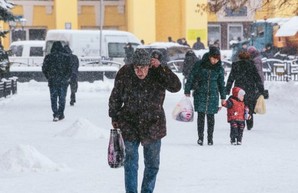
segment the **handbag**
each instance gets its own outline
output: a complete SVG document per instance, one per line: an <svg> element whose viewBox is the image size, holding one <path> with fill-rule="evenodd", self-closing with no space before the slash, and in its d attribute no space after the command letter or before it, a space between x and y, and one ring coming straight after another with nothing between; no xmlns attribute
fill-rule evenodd
<svg viewBox="0 0 298 193"><path fill-rule="evenodd" d="M254 110L255 113L258 114L265 114L266 112L266 106L265 102L264 97L263 95L260 95L257 100Z"/></svg>
<svg viewBox="0 0 298 193"><path fill-rule="evenodd" d="M190 99L190 97L187 97L185 96L177 103L172 113L173 120L174 119L178 121L187 122L192 122L194 117L194 108Z"/></svg>
<svg viewBox="0 0 298 193"><path fill-rule="evenodd" d="M125 147L122 135L120 129L111 129L110 134L110 136L108 148L108 163L111 168L118 168L124 165L125 155Z"/></svg>
<svg viewBox="0 0 298 193"><path fill-rule="evenodd" d="M269 99L269 91L266 89L265 89L263 94L264 98L265 99Z"/></svg>

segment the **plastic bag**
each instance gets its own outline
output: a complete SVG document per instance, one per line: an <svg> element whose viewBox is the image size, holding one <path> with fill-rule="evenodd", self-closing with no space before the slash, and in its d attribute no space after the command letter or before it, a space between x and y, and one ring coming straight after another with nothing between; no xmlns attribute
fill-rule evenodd
<svg viewBox="0 0 298 193"><path fill-rule="evenodd" d="M178 121L187 122L192 122L194 117L194 108L190 99L190 97L183 97L176 105L172 113L173 120L174 119Z"/></svg>
<svg viewBox="0 0 298 193"><path fill-rule="evenodd" d="M124 165L125 155L125 147L124 143L120 129L111 129L110 133L110 137L108 149L108 163L111 168L118 168Z"/></svg>
<svg viewBox="0 0 298 193"><path fill-rule="evenodd" d="M260 95L257 100L254 111L255 111L256 114L265 114L266 112L266 107L264 97L263 95Z"/></svg>

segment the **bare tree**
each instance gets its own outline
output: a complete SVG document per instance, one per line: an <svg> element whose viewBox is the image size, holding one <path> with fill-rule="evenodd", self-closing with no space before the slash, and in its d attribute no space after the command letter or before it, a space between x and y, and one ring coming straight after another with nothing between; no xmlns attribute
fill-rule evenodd
<svg viewBox="0 0 298 193"><path fill-rule="evenodd" d="M245 5L250 5L250 7L253 11L257 11L262 9L266 9L269 12L275 13L273 12L279 10L290 10L292 11L291 15L298 15L298 0L278 0L280 1L274 0L264 0L257 4L255 4L255 0L208 0L208 7L207 11L209 11L213 13L216 13L223 9L223 8L227 7L233 10L237 10Z"/></svg>

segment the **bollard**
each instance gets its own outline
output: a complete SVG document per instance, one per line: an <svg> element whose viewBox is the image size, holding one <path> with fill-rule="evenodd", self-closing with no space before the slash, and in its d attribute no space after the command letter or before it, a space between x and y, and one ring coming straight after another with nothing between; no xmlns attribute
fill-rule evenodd
<svg viewBox="0 0 298 193"><path fill-rule="evenodd" d="M4 97L4 82L2 81L0 81L0 98Z"/></svg>

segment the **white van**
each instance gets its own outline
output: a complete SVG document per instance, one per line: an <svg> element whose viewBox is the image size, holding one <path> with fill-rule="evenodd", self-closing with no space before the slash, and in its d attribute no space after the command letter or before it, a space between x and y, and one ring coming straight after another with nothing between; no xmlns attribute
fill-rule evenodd
<svg viewBox="0 0 298 193"><path fill-rule="evenodd" d="M61 41L63 45L68 44L73 52L73 54L77 55L80 61L80 66L82 66L99 63L100 57L100 35L101 35L102 46L102 50L101 55L103 60L111 60L123 64L125 53L124 48L127 43L131 43L135 49L140 44L140 40L136 36L131 33L123 31L111 30L102 30L100 34L100 31L101 30L48 30L46 37L46 41L45 54L50 53L51 48L54 41Z"/></svg>
<svg viewBox="0 0 298 193"><path fill-rule="evenodd" d="M45 41L33 40L31 41L18 41L12 42L9 48L10 52L9 57L10 62L13 63L14 66L18 65L35 66L41 66L43 62L44 57L44 53Z"/></svg>

